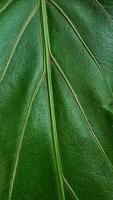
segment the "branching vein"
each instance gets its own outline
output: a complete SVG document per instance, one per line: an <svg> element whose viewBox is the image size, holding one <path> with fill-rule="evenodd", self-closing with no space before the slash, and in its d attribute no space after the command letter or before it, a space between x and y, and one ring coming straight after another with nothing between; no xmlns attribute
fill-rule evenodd
<svg viewBox="0 0 113 200"><path fill-rule="evenodd" d="M60 66L50 51L51 58L58 70L62 76L70 91L73 97L74 98L77 105L82 115L85 120L87 126L95 141L103 155L108 164L108 166L111 167L109 168L113 170L113 165L107 155L102 146L95 133L87 117L81 104L76 94L75 93L75 92L70 83L68 79L62 70Z"/></svg>
<svg viewBox="0 0 113 200"><path fill-rule="evenodd" d="M40 88L44 78L45 74L45 69L41 77L36 86L32 96L29 103L28 107L26 111L26 114L24 123L22 131L20 138L19 144L17 149L15 162L12 175L10 186L9 192L9 196L8 200L11 200L13 189L15 179L18 165L19 159L20 154L22 145L25 132L27 124L31 111L34 100Z"/></svg>
<svg viewBox="0 0 113 200"><path fill-rule="evenodd" d="M98 5L102 10L108 18L111 22L112 21L113 24L113 19L103 6L98 0L96 0L96 2Z"/></svg>
<svg viewBox="0 0 113 200"><path fill-rule="evenodd" d="M63 179L65 184L70 192L74 198L74 199L79 200L80 200L77 196L72 188L64 176L63 175Z"/></svg>
<svg viewBox="0 0 113 200"><path fill-rule="evenodd" d="M0 9L0 15L13 1L14 0L10 0L8 1L7 1L5 5Z"/></svg>
<svg viewBox="0 0 113 200"><path fill-rule="evenodd" d="M100 65L94 56L91 51L88 47L87 45L81 36L76 29L72 22L67 15L60 7L59 5L52 0L49 0L49 2L60 12L58 13L62 13L61 14L70 26L77 36L85 48L87 52L88 52L90 56L93 60L96 65L98 70L99 70L105 81L107 86L108 86L110 92L113 98L113 92L104 74L102 70Z"/></svg>
<svg viewBox="0 0 113 200"><path fill-rule="evenodd" d="M5 65L5 69L3 71L0 75L0 84L2 82L5 76L10 65L10 63L12 59L16 49L21 38L27 27L35 14L37 10L38 6L39 5L37 5L30 14L27 19L24 23L21 29L21 30L15 39L15 40L10 53L7 60Z"/></svg>

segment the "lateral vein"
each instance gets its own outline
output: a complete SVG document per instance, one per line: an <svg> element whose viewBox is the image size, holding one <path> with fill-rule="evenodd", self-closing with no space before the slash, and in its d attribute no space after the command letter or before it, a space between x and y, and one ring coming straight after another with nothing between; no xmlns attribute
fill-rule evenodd
<svg viewBox="0 0 113 200"><path fill-rule="evenodd" d="M0 15L13 1L14 0L10 0L8 1L7 1L5 5L0 9Z"/></svg>
<svg viewBox="0 0 113 200"><path fill-rule="evenodd" d="M98 0L96 0L96 2L98 5L103 11L110 21L112 21L113 24L113 19L107 11L103 6Z"/></svg>
<svg viewBox="0 0 113 200"><path fill-rule="evenodd" d="M2 82L5 76L10 65L10 63L15 52L19 42L22 36L30 22L34 16L38 8L38 5L37 5L30 14L27 19L23 25L21 30L17 36L16 37L14 43L12 47L11 52L8 57L6 64L6 66L2 73L0 75L0 84Z"/></svg>
<svg viewBox="0 0 113 200"><path fill-rule="evenodd" d="M89 48L79 33L76 29L72 22L67 15L57 3L52 0L49 0L49 1L61 14L70 26L77 36L83 45L86 50L89 54L92 59L96 65L97 68L103 77L105 82L106 82L107 87L108 87L112 97L113 97L113 92L110 85L109 84L105 76L103 71L102 70L100 65L97 60L94 56Z"/></svg>
<svg viewBox="0 0 113 200"><path fill-rule="evenodd" d="M109 168L113 170L113 165L110 160L108 156L104 150L104 149L101 144L96 135L87 117L81 104L76 94L75 93L75 92L68 79L62 70L60 66L50 51L50 54L51 58L58 70L62 76L70 91L70 92L75 100L76 103L78 107L81 112L82 115L85 120L86 124L96 143L99 147L105 159L108 164L108 166L111 167Z"/></svg>
<svg viewBox="0 0 113 200"><path fill-rule="evenodd" d="M32 96L31 97L28 107L26 111L25 121L24 122L22 132L19 143L18 148L16 154L16 158L14 166L12 175L10 185L9 191L9 195L8 200L11 200L13 190L14 184L15 179L18 165L19 159L20 154L22 145L23 144L23 140L27 124L31 111L34 100L36 96L37 95L43 81L45 74L45 70L44 70L39 81L38 82L36 86Z"/></svg>
<svg viewBox="0 0 113 200"><path fill-rule="evenodd" d="M75 193L75 192L72 188L69 183L63 175L63 179L68 189L71 193L74 198L74 199L79 200L80 200Z"/></svg>

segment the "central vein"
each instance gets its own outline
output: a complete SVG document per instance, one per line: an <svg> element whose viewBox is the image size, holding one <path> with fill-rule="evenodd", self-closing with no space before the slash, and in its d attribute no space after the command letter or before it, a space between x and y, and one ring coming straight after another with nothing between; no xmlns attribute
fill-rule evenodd
<svg viewBox="0 0 113 200"><path fill-rule="evenodd" d="M40 0L41 5L42 21L43 30L44 42L44 55L46 70L47 78L47 82L48 92L49 100L50 114L51 118L52 134L53 148L54 150L55 162L57 174L57 178L59 189L60 200L65 200L64 188L63 183L63 177L61 163L59 150L57 134L56 124L55 115L54 105L53 94L52 84L51 71L50 59L49 50L50 45L49 36L48 26L47 17L46 4L45 0Z"/></svg>

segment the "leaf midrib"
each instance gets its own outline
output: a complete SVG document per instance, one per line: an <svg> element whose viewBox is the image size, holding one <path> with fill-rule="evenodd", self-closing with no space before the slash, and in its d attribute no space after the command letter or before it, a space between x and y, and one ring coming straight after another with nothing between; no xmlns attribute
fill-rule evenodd
<svg viewBox="0 0 113 200"><path fill-rule="evenodd" d="M50 45L49 36L48 24L47 17L46 4L45 0L40 0L41 4L42 20L43 31L44 45L45 64L46 72L47 84L48 96L50 112L51 125L52 131L52 136L53 148L53 152L55 160L56 169L56 173L59 189L59 199L61 200L65 200L65 195L63 181L63 176L62 172L60 156L58 142L57 133L56 122L54 106L53 91L52 86L51 69L50 60L49 49Z"/></svg>

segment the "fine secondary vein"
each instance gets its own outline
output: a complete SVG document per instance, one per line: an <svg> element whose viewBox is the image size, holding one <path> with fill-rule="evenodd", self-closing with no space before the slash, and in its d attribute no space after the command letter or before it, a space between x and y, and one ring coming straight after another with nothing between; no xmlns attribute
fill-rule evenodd
<svg viewBox="0 0 113 200"><path fill-rule="evenodd" d="M10 65L10 63L17 48L19 42L21 38L27 27L31 21L35 14L38 8L38 5L37 5L30 14L24 23L22 27L20 32L19 33L16 37L10 53L7 60L5 65L5 69L3 71L0 75L0 84L2 82L5 76Z"/></svg>
<svg viewBox="0 0 113 200"><path fill-rule="evenodd" d="M64 189L63 176L61 164L61 162L59 148L57 134L56 122L55 115L54 105L53 92L52 84L51 73L50 57L49 52L50 43L49 39L49 35L48 24L47 17L46 4L45 0L39 0L41 1L41 5L42 23L43 30L44 44L44 50L45 64L46 70L47 82L48 94L49 102L50 112L51 122L52 134L53 148L56 168L56 172L58 184L59 190L59 199L61 200L65 200L65 194Z"/></svg>
<svg viewBox="0 0 113 200"><path fill-rule="evenodd" d="M5 5L0 9L0 15L13 1L14 0L10 0L8 1L7 1Z"/></svg>
<svg viewBox="0 0 113 200"><path fill-rule="evenodd" d="M68 79L62 70L60 66L50 51L50 54L51 58L58 70L62 76L70 91L70 92L75 100L76 103L78 107L81 112L83 117L85 120L87 126L94 139L96 143L100 149L104 157L108 164L108 166L111 167L109 168L113 170L113 165L110 160L108 156L104 150L104 149L101 144L96 135L87 117L81 104L76 94L75 93L75 92Z"/></svg>
<svg viewBox="0 0 113 200"><path fill-rule="evenodd" d="M7 185L0 189L0 192L2 192L7 188L8 188L10 184L7 184Z"/></svg>
<svg viewBox="0 0 113 200"><path fill-rule="evenodd" d="M64 18L75 33L83 45L86 50L87 51L94 62L96 64L97 68L103 77L103 78L106 83L106 84L108 87L112 97L113 97L113 92L110 85L109 84L102 70L100 65L96 59L87 45L79 33L76 29L74 25L67 15L57 3L52 0L49 0L49 1L59 12Z"/></svg>
<svg viewBox="0 0 113 200"><path fill-rule="evenodd" d="M107 11L103 6L98 0L96 0L96 2L98 5L102 10L108 18L111 22L112 21L113 24L113 19Z"/></svg>
<svg viewBox="0 0 113 200"><path fill-rule="evenodd" d="M28 108L27 108L24 122L21 135L20 138L19 144L17 149L15 162L12 175L10 184L9 193L8 200L11 200L13 190L14 184L15 179L18 165L19 159L20 154L22 145L23 144L23 140L27 124L31 111L34 100L37 95L40 88L42 84L45 74L45 69L42 74L40 79L36 85L35 89L33 93L29 102Z"/></svg>
<svg viewBox="0 0 113 200"><path fill-rule="evenodd" d="M71 193L74 198L74 199L79 200L80 200L75 193L75 191L74 191L69 183L65 177L63 175L63 178L64 182L68 189Z"/></svg>

